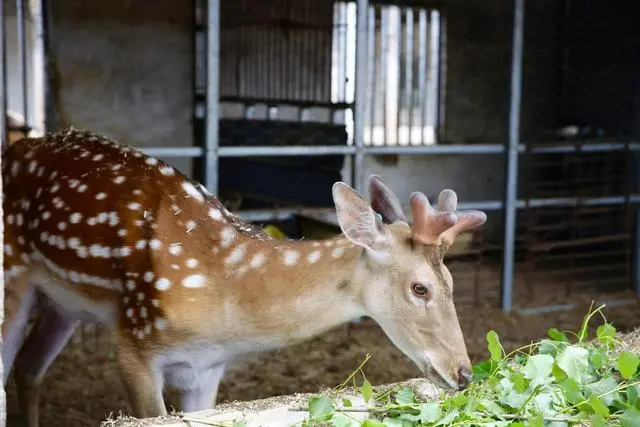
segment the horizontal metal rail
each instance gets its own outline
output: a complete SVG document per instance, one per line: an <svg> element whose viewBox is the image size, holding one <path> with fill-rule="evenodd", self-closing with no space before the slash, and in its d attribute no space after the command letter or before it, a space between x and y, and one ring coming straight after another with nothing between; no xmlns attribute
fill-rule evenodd
<svg viewBox="0 0 640 427"><path fill-rule="evenodd" d="M552 305L528 308L516 309L519 314L524 316L537 315L557 312L570 311L579 307L575 304L558 304L556 305ZM599 306L603 304L607 307L612 307L638 304L638 299L614 299L612 300L595 301L594 305Z"/></svg>
<svg viewBox="0 0 640 427"><path fill-rule="evenodd" d="M354 146L227 146L218 148L217 152L220 157L272 156L304 156L354 154L356 150ZM363 153L371 155L402 154L437 155L482 154L501 154L505 152L505 147L501 144L466 144L411 146L363 146ZM520 153L528 152L536 154L557 153L595 152L632 151L640 151L640 143L636 142L628 143L594 143L541 146L530 147L522 144L518 148ZM139 149L150 155L161 157L199 157L203 155L203 150L199 147L147 147Z"/></svg>
<svg viewBox="0 0 640 427"><path fill-rule="evenodd" d="M200 147L139 147L138 149L148 155L156 157L185 157L194 158L203 156L204 150Z"/></svg>
<svg viewBox="0 0 640 427"><path fill-rule="evenodd" d="M640 194L634 194L629 196L621 196L582 198L556 198L521 200L516 200L516 209L522 209L528 207L559 207L564 206L568 207L585 206L603 206L620 205L628 203L635 204L640 204ZM290 218L297 215L315 219L337 225L334 208L280 208L282 209L259 210L240 210L235 213L247 221L258 221L281 220ZM503 209L504 205L503 201L482 201L462 203L458 203L458 209L475 209L487 211L493 211Z"/></svg>

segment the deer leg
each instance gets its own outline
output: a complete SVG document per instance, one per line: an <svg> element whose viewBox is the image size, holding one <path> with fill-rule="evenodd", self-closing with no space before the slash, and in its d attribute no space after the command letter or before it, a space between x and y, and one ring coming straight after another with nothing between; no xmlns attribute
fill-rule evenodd
<svg viewBox="0 0 640 427"><path fill-rule="evenodd" d="M15 366L15 378L19 403L28 427L39 427L39 399L42 382L48 368L65 346L79 322L60 313L51 307L43 307L37 318L33 327L17 356Z"/></svg>
<svg viewBox="0 0 640 427"><path fill-rule="evenodd" d="M181 400L182 412L193 412L212 408L216 403L216 399L220 382L224 374L225 369L225 365L221 364L211 368L202 373L198 372L200 379L196 387L182 390Z"/></svg>
<svg viewBox="0 0 640 427"><path fill-rule="evenodd" d="M35 288L29 285L28 281L28 277L26 273L19 277L8 278L5 271L5 317L2 326L2 359L4 371L4 385L7 381L16 357L25 337L25 332L27 328L30 315L36 303L36 295Z"/></svg>
<svg viewBox="0 0 640 427"><path fill-rule="evenodd" d="M136 344L132 342L129 338L118 336L118 343L117 360L120 371L120 375L130 402L133 416L137 418L147 418L167 415L167 411L164 402L162 392L164 384L164 380L160 370L152 365L150 359L146 359L138 352Z"/></svg>

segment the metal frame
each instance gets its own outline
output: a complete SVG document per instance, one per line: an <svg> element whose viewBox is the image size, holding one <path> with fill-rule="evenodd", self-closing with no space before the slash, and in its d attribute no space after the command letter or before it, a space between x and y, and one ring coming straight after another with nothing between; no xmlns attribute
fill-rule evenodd
<svg viewBox="0 0 640 427"><path fill-rule="evenodd" d="M160 157L185 157L202 159L204 164L201 180L210 191L216 194L218 190L218 160L223 157L262 156L308 156L334 154L348 156L351 160L352 181L355 188L362 192L365 181L362 165L366 155L401 154L432 155L504 155L507 162L504 200L461 203L459 207L489 210L504 210L504 245L501 296L501 309L507 313L512 310L516 221L518 209L523 207L640 204L640 194L597 198L568 198L521 200L517 199L518 162L520 153L570 153L575 152L640 151L640 141L573 145L527 147L520 143L520 123L524 21L524 0L514 0L511 72L511 84L508 140L505 144L497 143L465 145L399 146L381 147L365 145L363 124L366 112L364 100L367 94L367 79L355 78L355 101L353 105L355 121L353 146L276 147L272 146L252 147L219 147L218 126L219 110L220 0L199 0L202 5L206 4L206 23L195 29L206 33L206 97L196 93L195 109L204 107L206 131L200 136L196 135L196 147L147 147L141 149L146 153ZM357 7L356 34L356 65L358 77L368 75L369 4L374 0L355 0ZM238 213L245 219L259 221L288 218L293 215L306 215L335 223L335 214L329 209L313 209L294 208L268 211L247 211ZM4 125L6 106L6 56L4 16L4 5L0 14L0 35L2 39L0 46L0 83L4 87L0 98L0 119ZM520 310L524 313L547 312L553 307ZM0 136L4 145L6 138L6 126L0 126ZM640 273L636 273L636 291L640 296ZM640 246L640 233L636 238L636 246ZM568 309L571 305L563 305L558 309ZM24 0L16 0L17 4L22 5ZM46 23L40 23L44 29Z"/></svg>

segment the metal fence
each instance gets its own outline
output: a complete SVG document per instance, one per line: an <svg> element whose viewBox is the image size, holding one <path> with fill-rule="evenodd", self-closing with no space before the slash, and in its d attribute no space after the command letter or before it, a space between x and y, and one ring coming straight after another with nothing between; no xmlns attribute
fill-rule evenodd
<svg viewBox="0 0 640 427"><path fill-rule="evenodd" d="M462 203L460 208L475 208L503 213L504 227L500 244L480 243L472 275L474 301L480 300L482 281L477 277L483 255L498 252L499 264L490 280L503 311L511 311L515 305L529 312L566 308L566 299L588 287L596 297L612 289L640 289L636 268L638 255L637 204L640 199L635 183L635 154L640 145L634 138L614 135L588 140L574 128L567 128L564 136L545 141L528 135L529 123L522 123L523 102L541 90L532 85L526 62L527 42L539 36L526 31L525 24L539 19L535 12L527 15L533 2L511 1L506 15L510 21L507 90L504 117L496 118L506 125L505 137L497 142L454 143L444 142L448 80L446 7L439 1L385 3L366 0L329 2L324 0L255 2L247 0L194 0L194 147L146 147L144 152L163 157L191 157L199 160L199 178L214 194L222 190L220 170L228 159L253 159L255 166L265 159L333 157L347 159L348 181L361 192L365 181L363 162L367 156L393 155L436 156L495 156L504 158L505 187L503 198ZM567 72L572 53L582 49L569 34L559 42L558 89L547 89L549 97L559 97L558 111L573 111L574 117L587 115L584 96L576 96L576 71ZM282 219L300 214L335 222L330 208L286 205L240 212L248 220ZM18 14L18 23L31 19L44 59L31 65L46 72L46 2L30 2L39 12ZM550 301L533 298L543 292L541 283L560 284L565 293ZM1 117L6 109L6 59L3 35ZM226 138L227 132L237 132L239 122L259 128L254 135ZM576 16L566 11L559 21L566 32L575 31ZM281 129L287 137L269 135L270 129ZM15 1L19 11L27 10L23 1ZM526 306L533 300L544 307ZM591 79L588 91L598 87ZM577 107L566 110L572 101ZM470 80L475 70L467 70Z"/></svg>

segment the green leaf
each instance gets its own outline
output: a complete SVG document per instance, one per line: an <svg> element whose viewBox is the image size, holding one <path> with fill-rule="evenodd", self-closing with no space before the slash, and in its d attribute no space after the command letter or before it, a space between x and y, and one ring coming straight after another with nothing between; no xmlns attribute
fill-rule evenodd
<svg viewBox="0 0 640 427"><path fill-rule="evenodd" d="M630 407L620 417L621 427L635 427L640 426L640 411L634 407Z"/></svg>
<svg viewBox="0 0 640 427"><path fill-rule="evenodd" d="M371 384L365 379L362 384L360 388L361 394L362 394L365 401L366 402L368 402L371 398L373 394L373 389Z"/></svg>
<svg viewBox="0 0 640 427"><path fill-rule="evenodd" d="M616 334L616 330L614 326L608 323L604 323L606 324L601 325L597 328L596 335L597 339L600 343L605 345L609 347L615 343Z"/></svg>
<svg viewBox="0 0 640 427"><path fill-rule="evenodd" d="M353 405L351 400L346 398L342 398L342 406L345 407L352 407Z"/></svg>
<svg viewBox="0 0 640 427"><path fill-rule="evenodd" d="M502 360L503 356L503 349L500 343L499 336L494 330L491 330L487 333L486 338L488 345L488 349L491 356L491 360L498 361Z"/></svg>
<svg viewBox="0 0 640 427"><path fill-rule="evenodd" d="M599 397L595 395L591 395L588 401L589 404L593 410L595 414L602 416L603 418L607 418L610 414L609 409L602 401Z"/></svg>
<svg viewBox="0 0 640 427"><path fill-rule="evenodd" d="M433 402L429 402L421 405L420 408L420 419L422 423L433 423L437 421L442 417L442 413L441 409L439 405Z"/></svg>
<svg viewBox="0 0 640 427"><path fill-rule="evenodd" d="M584 397L582 393L582 389L580 385L574 380L570 378L567 378L559 384L560 389L563 391L566 398L569 403L575 404L584 400Z"/></svg>
<svg viewBox="0 0 640 427"><path fill-rule="evenodd" d="M410 425L414 424L407 420L404 420L400 418L395 418L385 417L382 421L383 425L387 426L388 427L397 427L412 426Z"/></svg>
<svg viewBox="0 0 640 427"><path fill-rule="evenodd" d="M544 427L544 418L540 415L536 415L531 417L527 420L527 427Z"/></svg>
<svg viewBox="0 0 640 427"><path fill-rule="evenodd" d="M457 409L453 409L453 410L449 412L446 416L441 419L436 423L433 425L436 426L444 425L446 426L450 425L458 416L459 414L459 410Z"/></svg>
<svg viewBox="0 0 640 427"><path fill-rule="evenodd" d="M339 413L335 413L331 419L332 425L336 427L355 427L360 425L360 423L354 419L343 414Z"/></svg>
<svg viewBox="0 0 640 427"><path fill-rule="evenodd" d="M473 382L479 382L491 376L497 370L498 366L494 361L490 360L486 360L473 365L472 369L473 377Z"/></svg>
<svg viewBox="0 0 640 427"><path fill-rule="evenodd" d="M591 427L605 427L606 425L606 421L601 415L597 414L590 418L590 423Z"/></svg>
<svg viewBox="0 0 640 427"><path fill-rule="evenodd" d="M333 414L334 410L334 406L330 398L324 395L312 397L309 401L309 411L310 415L314 420L321 421L328 421Z"/></svg>
<svg viewBox="0 0 640 427"><path fill-rule="evenodd" d="M530 380L533 386L544 383L547 378L551 375L554 362L554 358L552 356L545 354L538 354L530 357L523 369L524 377Z"/></svg>
<svg viewBox="0 0 640 427"><path fill-rule="evenodd" d="M631 385L626 389L627 403L631 406L636 406L636 405L638 401L638 391L637 386L633 385Z"/></svg>
<svg viewBox="0 0 640 427"><path fill-rule="evenodd" d="M468 404L469 400L469 397L464 394L459 393L461 394L456 394L451 397L450 400L452 407L460 408Z"/></svg>
<svg viewBox="0 0 640 427"><path fill-rule="evenodd" d="M584 391L586 391L588 396L592 394L599 396L607 406L611 405L616 398L618 393L615 391L618 386L617 382L613 377L609 376L610 377L605 377L598 381L588 384L584 387Z"/></svg>
<svg viewBox="0 0 640 427"><path fill-rule="evenodd" d="M638 366L640 362L639 358L634 354L627 351L623 351L618 358L617 367L624 379L628 379L632 377L636 373Z"/></svg>
<svg viewBox="0 0 640 427"><path fill-rule="evenodd" d="M571 345L564 349L557 357L557 365L566 373L568 377L573 379L581 383L582 377L584 374L588 372L589 366L589 353L587 349L575 345Z"/></svg>
<svg viewBox="0 0 640 427"><path fill-rule="evenodd" d="M385 427L385 425L384 423L374 419L369 418L369 419L364 420L361 425L361 427Z"/></svg>
<svg viewBox="0 0 640 427"><path fill-rule="evenodd" d="M519 392L524 392L527 387L527 381L524 376L520 373L515 373L511 375L511 380L514 386L514 389Z"/></svg>
<svg viewBox="0 0 640 427"><path fill-rule="evenodd" d="M416 403L416 401L414 393L410 388L404 388L399 391L396 395L395 400L397 404L402 405L411 405L415 403Z"/></svg>
<svg viewBox="0 0 640 427"><path fill-rule="evenodd" d="M558 328L550 328L547 333L548 336L553 340L559 342L568 342L568 340L565 334L557 329Z"/></svg>
<svg viewBox="0 0 640 427"><path fill-rule="evenodd" d="M607 353L601 350L593 350L590 354L589 360L596 370L602 368L607 360Z"/></svg>

